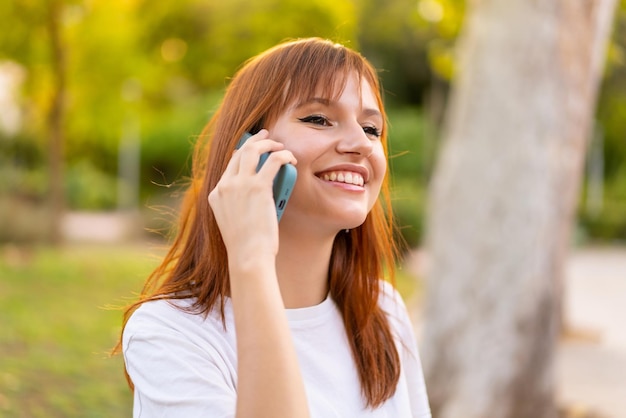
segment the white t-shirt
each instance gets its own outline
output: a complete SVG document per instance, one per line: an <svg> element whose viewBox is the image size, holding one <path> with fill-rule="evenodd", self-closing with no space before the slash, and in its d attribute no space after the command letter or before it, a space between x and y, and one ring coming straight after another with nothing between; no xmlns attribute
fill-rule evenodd
<svg viewBox="0 0 626 418"><path fill-rule="evenodd" d="M146 302L130 317L123 334L123 352L127 370L135 386L133 417L231 417L235 415L237 389L237 361L235 328L231 302L227 299L225 305L226 330L217 311L213 311L206 317L185 312L172 305L189 306L192 300ZM395 394L376 410L365 408L358 377L340 312L330 297L317 306L286 311L305 386L311 416L320 418L387 417L392 418L431 417L416 341L406 309L399 295L389 284L384 284L379 303L388 316L401 361L401 374Z"/></svg>

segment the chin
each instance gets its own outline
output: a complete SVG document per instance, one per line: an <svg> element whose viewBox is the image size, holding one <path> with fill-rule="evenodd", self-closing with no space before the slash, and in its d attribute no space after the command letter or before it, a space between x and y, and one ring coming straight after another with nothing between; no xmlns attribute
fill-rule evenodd
<svg viewBox="0 0 626 418"><path fill-rule="evenodd" d="M346 219L345 222L342 222L341 230L349 229L353 229L358 227L362 225L365 221L367 217L367 214L360 216L355 216L350 219Z"/></svg>
<svg viewBox="0 0 626 418"><path fill-rule="evenodd" d="M342 204L334 203L336 204L328 205L318 204L320 205L309 204L308 206L295 204L285 210L281 223L287 223L296 225L300 228L306 226L311 226L319 231L324 230L329 232L333 230L340 231L357 228L365 222L369 213L365 205L355 205L350 202L342 202Z"/></svg>

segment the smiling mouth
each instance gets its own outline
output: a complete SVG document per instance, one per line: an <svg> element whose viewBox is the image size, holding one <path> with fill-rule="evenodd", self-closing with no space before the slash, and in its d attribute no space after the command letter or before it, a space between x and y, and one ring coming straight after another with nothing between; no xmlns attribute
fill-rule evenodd
<svg viewBox="0 0 626 418"><path fill-rule="evenodd" d="M318 177L326 181L341 183L349 184L359 186L364 186L364 181L363 176L358 173L347 171L332 171L320 174Z"/></svg>

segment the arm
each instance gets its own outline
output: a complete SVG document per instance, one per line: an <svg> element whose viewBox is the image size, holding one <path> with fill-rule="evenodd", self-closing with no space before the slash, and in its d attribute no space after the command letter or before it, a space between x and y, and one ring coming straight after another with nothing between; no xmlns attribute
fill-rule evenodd
<svg viewBox="0 0 626 418"><path fill-rule="evenodd" d="M417 418L430 418L431 414L429 404L416 338L409 314L401 295L389 283L381 281L382 289L381 302L381 306L388 316L390 323L399 342L398 348L401 355L402 365L408 391L409 399L411 406L411 416Z"/></svg>
<svg viewBox="0 0 626 418"><path fill-rule="evenodd" d="M295 160L290 152L282 150L282 144L267 139L267 131L261 131L235 153L216 188L209 194L209 202L214 213L228 253L231 293L237 338L238 376L237 401L237 417L308 417L308 408L304 387L284 310L275 268L275 260L278 249L278 226L272 194L272 181L281 165ZM261 153L274 151L257 174L256 167Z"/></svg>
<svg viewBox="0 0 626 418"><path fill-rule="evenodd" d="M253 270L231 266L231 281L232 297L237 338L238 373L237 404L237 417L301 417L308 416L308 408L301 376L273 266L265 265Z"/></svg>

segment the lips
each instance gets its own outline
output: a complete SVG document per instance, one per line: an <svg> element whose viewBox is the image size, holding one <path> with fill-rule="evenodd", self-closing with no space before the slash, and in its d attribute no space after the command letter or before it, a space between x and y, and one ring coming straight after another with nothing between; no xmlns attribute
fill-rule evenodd
<svg viewBox="0 0 626 418"><path fill-rule="evenodd" d="M329 171L322 173L318 174L318 177L326 181L342 183L360 186L364 186L364 180L363 176L359 173L350 171Z"/></svg>

